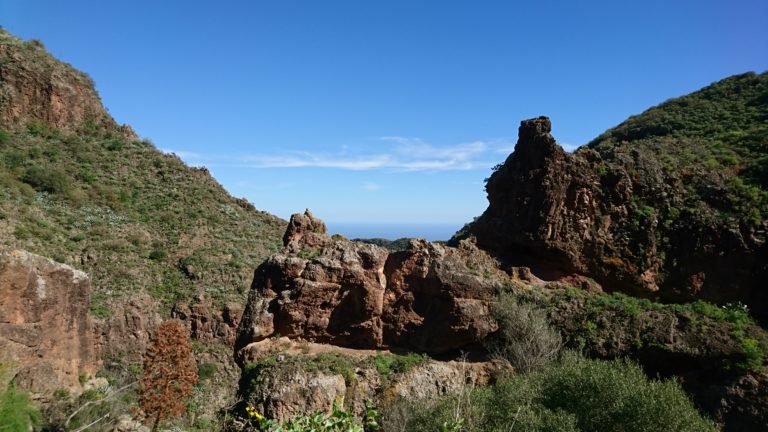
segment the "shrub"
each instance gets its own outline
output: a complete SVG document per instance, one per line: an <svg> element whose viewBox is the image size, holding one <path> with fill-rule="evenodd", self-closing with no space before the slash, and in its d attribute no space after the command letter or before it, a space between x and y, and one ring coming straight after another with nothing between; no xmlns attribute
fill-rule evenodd
<svg viewBox="0 0 768 432"><path fill-rule="evenodd" d="M744 356L744 361L739 364L740 367L747 370L756 371L760 371L762 368L765 361L765 351L762 349L758 340L751 338L746 338L742 337L740 341L741 345L741 351Z"/></svg>
<svg viewBox="0 0 768 432"><path fill-rule="evenodd" d="M305 432L309 431L318 432L373 432L381 430L379 412L371 405L366 402L366 411L361 419L335 405L332 413L328 416L319 411L308 415L297 416L283 422L279 422L265 418L253 407L246 407L249 425L259 431L270 432Z"/></svg>
<svg viewBox="0 0 768 432"><path fill-rule="evenodd" d="M139 401L142 412L153 424L152 431L157 430L158 424L163 420L171 416L183 414L187 408L186 401L192 393L194 384L199 381L191 352L191 347L186 329L180 321L167 321L159 326L145 355L143 373L140 383L140 397Z"/></svg>
<svg viewBox="0 0 768 432"><path fill-rule="evenodd" d="M26 155L19 151L9 151L3 155L3 161L6 167L10 170L23 166L27 159Z"/></svg>
<svg viewBox="0 0 768 432"><path fill-rule="evenodd" d="M71 186L71 182L67 175L58 169L48 169L38 166L33 166L28 168L22 178L23 182L28 184L38 191L60 194L67 192Z"/></svg>
<svg viewBox="0 0 768 432"><path fill-rule="evenodd" d="M17 432L29 431L40 423L40 412L30 399L28 394L18 390L10 383L4 390L0 390L0 430Z"/></svg>
<svg viewBox="0 0 768 432"><path fill-rule="evenodd" d="M529 372L545 366L556 358L563 343L559 333L550 327L545 311L534 307L530 304L520 302L512 293L502 293L493 308L493 314L498 323L499 329L495 335L487 340L486 347L493 356L509 360L518 371Z"/></svg>
<svg viewBox="0 0 768 432"><path fill-rule="evenodd" d="M534 373L511 376L492 386L471 392L465 409L457 413L458 400L454 397L442 400L432 408L417 414L409 424L408 431L435 431L446 425L462 422L464 431L597 431L645 432L671 430L683 432L716 431L715 424L701 416L676 382L649 380L638 365L628 361L589 360L569 353L557 365Z"/></svg>
<svg viewBox="0 0 768 432"><path fill-rule="evenodd" d="M167 253L164 248L161 247L163 246L155 246L149 255L149 259L153 260L154 261L164 261L167 257Z"/></svg>
<svg viewBox="0 0 768 432"><path fill-rule="evenodd" d="M217 371L217 365L213 363L204 363L198 366L198 376L200 380L205 380L209 379L213 377Z"/></svg>
<svg viewBox="0 0 768 432"><path fill-rule="evenodd" d="M421 364L430 359L427 355L415 353L409 353L404 355L390 354L377 354L373 359L374 365L382 380L386 382L392 373L404 373Z"/></svg>

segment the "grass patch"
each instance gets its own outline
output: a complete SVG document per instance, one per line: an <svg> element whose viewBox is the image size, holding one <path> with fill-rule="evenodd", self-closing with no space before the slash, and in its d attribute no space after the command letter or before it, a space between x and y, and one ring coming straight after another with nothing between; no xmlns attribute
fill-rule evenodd
<svg viewBox="0 0 768 432"><path fill-rule="evenodd" d="M380 377L383 383L388 382L392 374L397 374L404 373L429 360L429 357L425 354L414 353L402 354L382 354L380 353L372 358L372 362Z"/></svg>

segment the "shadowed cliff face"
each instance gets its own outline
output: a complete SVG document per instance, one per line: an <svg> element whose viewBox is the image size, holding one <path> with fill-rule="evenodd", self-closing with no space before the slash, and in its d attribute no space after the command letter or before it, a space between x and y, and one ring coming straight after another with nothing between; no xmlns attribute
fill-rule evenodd
<svg viewBox="0 0 768 432"><path fill-rule="evenodd" d="M597 177L589 161L569 155L558 145L550 134L551 124L548 118L540 117L522 122L519 131L519 139L514 152L490 178L487 184L489 207L480 219L473 224L473 234L477 236L479 246L490 250L499 255L529 264L540 258L547 259L541 264L550 269L557 269L567 272L588 273L588 266L583 257L583 251L600 236L601 221L594 221L597 211L595 197Z"/></svg>
<svg viewBox="0 0 768 432"><path fill-rule="evenodd" d="M768 309L768 298L762 284L768 274L768 255L765 220L750 221L726 216L710 202L719 194L725 197L733 192L728 187L734 176L703 167L698 171L679 171L671 169L660 161L666 150L647 146L618 145L607 151L582 147L572 154L566 153L550 134L551 124L547 117L522 121L515 150L487 182L489 208L470 226L470 233L476 237L478 246L514 265L528 265L543 275L575 272L593 277L606 289L673 300L704 299L721 303L742 301L764 320ZM711 198L694 189L702 176L711 176L708 187Z"/></svg>

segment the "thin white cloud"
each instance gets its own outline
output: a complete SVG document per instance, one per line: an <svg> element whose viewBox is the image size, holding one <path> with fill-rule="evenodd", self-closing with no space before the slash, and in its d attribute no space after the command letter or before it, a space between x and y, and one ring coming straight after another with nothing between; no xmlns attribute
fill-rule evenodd
<svg viewBox="0 0 768 432"><path fill-rule="evenodd" d="M432 145L419 138L395 136L378 137L374 142L359 146L343 146L336 152L287 151L282 153L258 154L239 156L208 156L192 152L163 149L165 153L174 153L190 164L217 167L282 168L316 168L358 171L379 170L402 171L423 171L430 172L456 170L488 169L503 161L506 155L512 151L514 146L508 139L480 140L445 146Z"/></svg>
<svg viewBox="0 0 768 432"><path fill-rule="evenodd" d="M350 170L367 170L379 168L384 168L393 166L393 162L388 155L376 155L364 157L353 158L307 153L291 155L279 155L275 156L267 155L254 155L243 158L244 165L256 168L303 168L307 167L322 168L330 168Z"/></svg>
<svg viewBox="0 0 768 432"><path fill-rule="evenodd" d="M241 158L243 165L256 168L322 168L352 170L365 170L384 169L408 171L429 171L466 170L480 168L489 168L498 163L497 150L499 146L509 147L509 143L475 141L449 146L436 146L429 144L418 138L387 136L380 137L379 141L392 144L381 151L364 154L356 154L348 147L344 147L338 154L302 152L295 152L279 155L253 155Z"/></svg>
<svg viewBox="0 0 768 432"><path fill-rule="evenodd" d="M362 186L364 190L371 191L376 191L381 190L382 186L376 183L370 182L365 182Z"/></svg>

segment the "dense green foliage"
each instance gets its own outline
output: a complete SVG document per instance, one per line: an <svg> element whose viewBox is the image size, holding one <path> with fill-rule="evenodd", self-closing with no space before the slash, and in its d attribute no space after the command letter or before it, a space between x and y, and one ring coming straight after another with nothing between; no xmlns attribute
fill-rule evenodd
<svg viewBox="0 0 768 432"><path fill-rule="evenodd" d="M649 380L639 366L627 361L611 361L589 360L573 355L566 355L559 365L529 374L511 376L490 387L472 390L468 394L445 399L430 409L415 415L408 427L409 431L426 431L453 430L452 426L460 424L463 431L526 431L575 431L606 432L621 431L630 432L671 430L678 431L716 431L715 426L700 415L677 384L672 381Z"/></svg>
<svg viewBox="0 0 768 432"><path fill-rule="evenodd" d="M652 175L647 169L661 169L666 175L684 181L687 193L683 202L672 208L657 208L649 203L638 203L641 207L649 209L671 224L685 211L688 217L706 217L707 213L699 215L702 203L722 217L734 217L745 223L757 223L768 218L768 74L747 73L725 79L701 90L682 97L670 100L629 119L604 133L588 144L598 151L606 162L603 173L609 176L611 164L627 165L627 150L634 160L653 160L657 163L642 166L637 174Z"/></svg>
<svg viewBox="0 0 768 432"><path fill-rule="evenodd" d="M372 361L383 382L388 381L391 375L404 373L421 364L429 359L428 355L415 353L399 354L384 353L374 356Z"/></svg>
<svg viewBox="0 0 768 432"><path fill-rule="evenodd" d="M248 424L246 430L265 432L306 432L310 431L319 432L373 432L381 430L379 423L380 416L377 410L371 404L366 404L366 412L362 418L358 418L335 405L333 411L329 416L319 412L298 416L282 422L264 418L258 411L251 407L246 408Z"/></svg>
<svg viewBox="0 0 768 432"><path fill-rule="evenodd" d="M7 432L28 432L34 426L40 425L40 412L30 399L28 394L22 391L18 390L11 384L0 390L0 431Z"/></svg>

